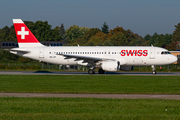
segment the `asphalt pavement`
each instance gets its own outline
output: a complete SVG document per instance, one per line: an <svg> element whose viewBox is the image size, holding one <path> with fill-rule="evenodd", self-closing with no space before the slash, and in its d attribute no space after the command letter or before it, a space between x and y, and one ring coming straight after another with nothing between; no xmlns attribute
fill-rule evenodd
<svg viewBox="0 0 180 120"><path fill-rule="evenodd" d="M77 71L72 72L66 71L68 72L57 71L51 72L53 71L0 71L0 75L90 75L86 72L77 72L79 71L75 72ZM98 74L97 72L94 74L92 75L129 75L144 76L180 76L180 72L158 72L158 70L156 75L154 75L150 72L107 72L104 74Z"/></svg>

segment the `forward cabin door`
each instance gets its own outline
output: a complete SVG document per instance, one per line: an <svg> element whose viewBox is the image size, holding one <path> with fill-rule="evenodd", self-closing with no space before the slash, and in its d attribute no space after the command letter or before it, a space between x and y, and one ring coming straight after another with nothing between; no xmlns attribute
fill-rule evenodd
<svg viewBox="0 0 180 120"><path fill-rule="evenodd" d="M155 59L155 49L153 48L150 49L149 58L151 59Z"/></svg>
<svg viewBox="0 0 180 120"><path fill-rule="evenodd" d="M41 48L39 51L39 58L44 58L44 48Z"/></svg>

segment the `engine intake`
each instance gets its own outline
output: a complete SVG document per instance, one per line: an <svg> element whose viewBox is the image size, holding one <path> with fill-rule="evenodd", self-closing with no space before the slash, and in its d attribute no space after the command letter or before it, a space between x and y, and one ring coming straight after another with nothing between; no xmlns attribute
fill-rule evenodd
<svg viewBox="0 0 180 120"><path fill-rule="evenodd" d="M118 61L103 61L101 64L102 69L106 71L119 71L120 67L120 62Z"/></svg>

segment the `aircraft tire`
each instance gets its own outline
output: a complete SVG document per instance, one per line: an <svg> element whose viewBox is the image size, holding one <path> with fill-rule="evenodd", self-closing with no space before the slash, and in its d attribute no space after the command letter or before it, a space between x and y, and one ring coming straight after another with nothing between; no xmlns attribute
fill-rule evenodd
<svg viewBox="0 0 180 120"><path fill-rule="evenodd" d="M156 71L153 71L152 74L155 75L156 73Z"/></svg>
<svg viewBox="0 0 180 120"><path fill-rule="evenodd" d="M99 69L98 72L100 74L104 74L106 72L102 69Z"/></svg>
<svg viewBox="0 0 180 120"><path fill-rule="evenodd" d="M93 69L89 69L88 73L91 74L95 74L95 71Z"/></svg>

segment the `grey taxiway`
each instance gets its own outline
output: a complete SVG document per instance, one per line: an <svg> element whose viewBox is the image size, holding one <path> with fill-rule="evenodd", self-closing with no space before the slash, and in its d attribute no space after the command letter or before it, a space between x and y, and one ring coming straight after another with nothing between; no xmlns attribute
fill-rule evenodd
<svg viewBox="0 0 180 120"><path fill-rule="evenodd" d="M0 75L90 75L86 72L72 72L66 71L68 72L56 71L53 72L49 71L0 71ZM150 72L107 72L104 74L100 74L96 73L92 75L129 75L144 76L180 76L180 72L158 72L156 73L158 74L154 75Z"/></svg>

